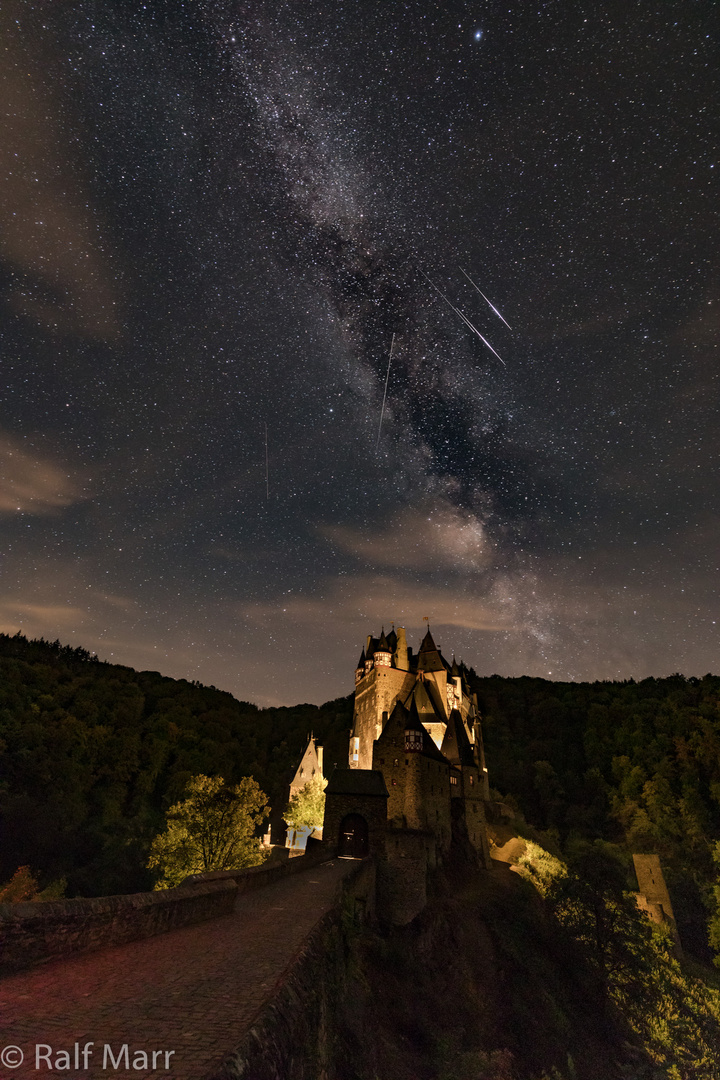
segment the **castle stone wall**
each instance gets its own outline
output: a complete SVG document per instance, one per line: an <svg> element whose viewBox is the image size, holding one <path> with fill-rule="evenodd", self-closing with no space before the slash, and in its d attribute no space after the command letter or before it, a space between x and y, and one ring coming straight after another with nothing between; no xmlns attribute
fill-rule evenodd
<svg viewBox="0 0 720 1080"><path fill-rule="evenodd" d="M378 863L377 891L378 895L378 915L381 920L397 926L407 925L425 908L427 901L427 873L434 842L432 835L424 831L389 829L386 835L384 854Z"/></svg>
<svg viewBox="0 0 720 1080"><path fill-rule="evenodd" d="M387 800L383 797L358 794L339 794L327 793L326 798L323 832L323 842L328 853L337 850L340 824L348 814L358 814L368 822L368 838L370 854L382 849L387 818L386 805Z"/></svg>
<svg viewBox="0 0 720 1080"><path fill-rule="evenodd" d="M372 669L358 684L355 693L355 704L353 720L353 737L360 738L358 761L352 760L352 737L351 741L351 767L363 769L372 769L373 742L378 736L382 727L383 713L391 712L397 698L407 696L415 682L415 677L412 673L392 668L380 667Z"/></svg>

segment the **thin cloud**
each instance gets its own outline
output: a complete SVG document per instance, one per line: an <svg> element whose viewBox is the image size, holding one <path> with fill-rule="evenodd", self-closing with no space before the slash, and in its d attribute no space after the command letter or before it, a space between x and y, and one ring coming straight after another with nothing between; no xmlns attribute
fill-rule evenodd
<svg viewBox="0 0 720 1080"><path fill-rule="evenodd" d="M475 571L486 565L492 553L492 545L481 522L473 515L447 505L417 510L406 510L396 516L384 530L367 533L344 526L328 526L321 529L321 533L336 546L370 566L385 566L394 568L431 570L436 568Z"/></svg>
<svg viewBox="0 0 720 1080"><path fill-rule="evenodd" d="M281 620L303 624L316 624L320 619L326 628L330 623L343 630L359 626L362 637L368 624L387 625L392 621L409 629L422 627L426 615L434 626L452 626L474 631L507 631L514 628L512 616L495 596L483 597L457 596L451 588L444 589L382 575L353 578L351 582L341 578L328 582L322 596L304 596L283 597L271 604L255 604L241 608L240 613L259 626L274 624Z"/></svg>
<svg viewBox="0 0 720 1080"><path fill-rule="evenodd" d="M0 436L0 513L8 514L27 513L38 516L52 513L84 499L87 495L78 482L65 468L50 460L28 453L18 441L6 436Z"/></svg>

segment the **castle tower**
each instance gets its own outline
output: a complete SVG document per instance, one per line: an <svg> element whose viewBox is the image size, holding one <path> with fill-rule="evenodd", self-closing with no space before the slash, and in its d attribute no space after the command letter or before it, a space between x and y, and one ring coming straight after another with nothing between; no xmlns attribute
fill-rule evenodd
<svg viewBox="0 0 720 1080"><path fill-rule="evenodd" d="M409 710L398 701L373 747L372 769L383 773L388 792L388 823L391 829L407 829L426 832L434 838L434 848L441 854L449 849L451 828L450 815L449 782L450 764L438 749L422 723L414 701Z"/></svg>
<svg viewBox="0 0 720 1080"><path fill-rule="evenodd" d="M396 650L392 651L383 631L378 639L369 634L365 650L364 674L356 682L353 728L350 741L349 764L351 768L372 769L372 749L374 740L380 735L384 724L396 701L407 697L415 682L415 674L406 667L398 667L398 661L403 659L407 666L408 654L404 630L400 627L397 632Z"/></svg>

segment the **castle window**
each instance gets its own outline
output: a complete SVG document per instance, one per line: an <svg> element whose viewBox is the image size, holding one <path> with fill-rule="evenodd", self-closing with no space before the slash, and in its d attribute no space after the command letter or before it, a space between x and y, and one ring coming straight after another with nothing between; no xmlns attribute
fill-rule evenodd
<svg viewBox="0 0 720 1080"><path fill-rule="evenodd" d="M399 764L399 759L395 758L393 764L396 766L400 765Z"/></svg>
<svg viewBox="0 0 720 1080"><path fill-rule="evenodd" d="M392 780L392 786L397 786L397 781L394 777Z"/></svg>
<svg viewBox="0 0 720 1080"><path fill-rule="evenodd" d="M414 729L405 729L405 748L406 752L418 752L422 751L423 738L422 737L422 732Z"/></svg>
<svg viewBox="0 0 720 1080"><path fill-rule="evenodd" d="M450 780L451 785L457 785L458 781L456 776L452 776L451 775Z"/></svg>
<svg viewBox="0 0 720 1080"><path fill-rule="evenodd" d="M471 773L470 775L470 781L471 787L474 783L474 777Z"/></svg>

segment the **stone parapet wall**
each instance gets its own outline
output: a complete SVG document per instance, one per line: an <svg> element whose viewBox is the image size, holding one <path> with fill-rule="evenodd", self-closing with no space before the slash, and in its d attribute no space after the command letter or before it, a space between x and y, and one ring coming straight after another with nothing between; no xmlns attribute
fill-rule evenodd
<svg viewBox="0 0 720 1080"><path fill-rule="evenodd" d="M233 880L203 882L174 889L137 894L31 903L0 904L0 974L8 974L61 956L125 943L232 913L239 887Z"/></svg>
<svg viewBox="0 0 720 1080"><path fill-rule="evenodd" d="M55 958L141 939L232 913L238 895L302 871L331 857L331 852L314 840L309 853L291 860L277 861L242 870L213 872L188 878L177 888L136 894L30 903L0 904L0 975L24 969Z"/></svg>
<svg viewBox="0 0 720 1080"><path fill-rule="evenodd" d="M348 1000L347 946L346 937L350 927L372 917L375 889L375 862L371 857L357 863L357 868L342 883L336 907L320 921L276 987L272 999L262 1007L238 1047L219 1068L207 1075L204 1080L297 1080L334 1075L334 1056L337 1052L336 1023L343 1009L352 1008L352 1002Z"/></svg>
<svg viewBox="0 0 720 1080"><path fill-rule="evenodd" d="M184 880L181 887L212 882L234 882L237 886L237 895L262 887L275 881L303 871L314 865L329 860L334 854L319 840L309 837L305 854L294 858L272 859L263 864L239 870L215 871L200 875L192 875Z"/></svg>

